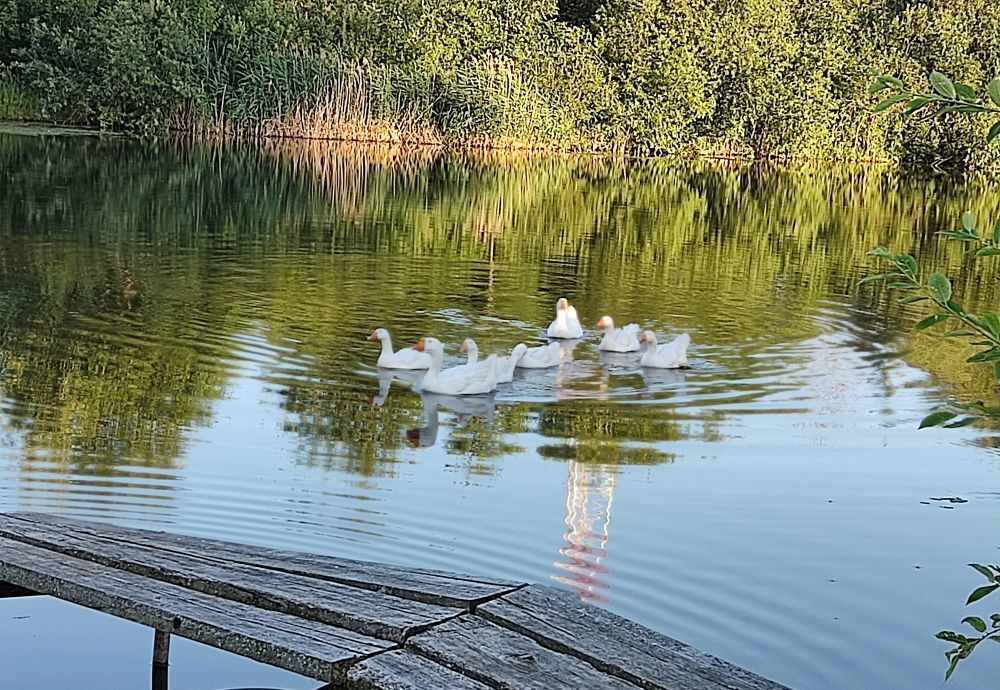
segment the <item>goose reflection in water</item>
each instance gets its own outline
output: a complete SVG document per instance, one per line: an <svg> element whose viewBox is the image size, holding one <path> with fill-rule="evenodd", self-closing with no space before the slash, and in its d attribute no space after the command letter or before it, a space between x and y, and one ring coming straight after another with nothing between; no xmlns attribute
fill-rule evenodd
<svg viewBox="0 0 1000 690"><path fill-rule="evenodd" d="M379 368L377 376L379 386L378 393L372 396L368 396L368 402L377 407L381 407L385 402L390 392L393 380L397 380L411 387L415 386L425 372L418 370L391 370Z"/></svg>
<svg viewBox="0 0 1000 690"><path fill-rule="evenodd" d="M568 466L567 493L565 523L568 529L564 535L566 545L558 551L566 559L553 563L559 572L552 579L576 591L581 600L608 605L611 599L606 595L611 585L603 578L611 572L607 564L613 497L617 474L615 466L605 465L589 465L571 459Z"/></svg>
<svg viewBox="0 0 1000 690"><path fill-rule="evenodd" d="M406 432L406 439L413 447L424 448L433 446L437 440L439 421L439 409L444 409L457 414L458 426L464 426L470 418L477 417L485 419L488 423L492 422L495 410L495 401L493 395L461 396L450 396L437 394L423 393L421 399L425 417L427 422L425 426L411 429Z"/></svg>

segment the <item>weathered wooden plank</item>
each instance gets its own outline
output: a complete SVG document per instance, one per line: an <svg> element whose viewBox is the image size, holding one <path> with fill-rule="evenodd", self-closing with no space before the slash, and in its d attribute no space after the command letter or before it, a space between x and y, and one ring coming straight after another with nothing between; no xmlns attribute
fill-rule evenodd
<svg viewBox="0 0 1000 690"><path fill-rule="evenodd" d="M371 657L349 668L344 678L329 688L339 690L490 690L489 686L483 684L409 651L397 650Z"/></svg>
<svg viewBox="0 0 1000 690"><path fill-rule="evenodd" d="M0 582L0 599L9 598L13 598L31 596L35 596L39 593L7 583Z"/></svg>
<svg viewBox="0 0 1000 690"><path fill-rule="evenodd" d="M690 690L788 690L778 684L600 608L584 604L572 593L541 585L532 585L478 607L476 614L535 640L545 647L583 659L599 669L651 690L685 689Z"/></svg>
<svg viewBox="0 0 1000 690"><path fill-rule="evenodd" d="M434 604L457 607L469 610L476 605L524 585L524 583L489 577L479 577L426 569L418 569L268 548L248 546L223 541L185 536L156 531L130 529L104 523L97 523L39 513L7 513L9 517L49 526L53 529L86 533L120 540L127 543L172 551L191 557L209 555L221 560L320 579L385 593L393 596Z"/></svg>
<svg viewBox="0 0 1000 690"><path fill-rule="evenodd" d="M636 690L636 686L600 671L581 659L543 647L533 640L474 615L465 615L410 638L406 648L495 689L504 690Z"/></svg>
<svg viewBox="0 0 1000 690"><path fill-rule="evenodd" d="M313 578L236 563L207 554L174 551L103 536L87 531L55 528L51 525L0 514L0 536L12 539L216 596L320 621L365 634L397 642L403 642L408 636L460 614L459 609L399 598L379 592Z"/></svg>
<svg viewBox="0 0 1000 690"><path fill-rule="evenodd" d="M394 647L391 643L325 624L226 600L68 556L53 557L52 551L0 537L0 580L104 612L326 682L330 681L340 667Z"/></svg>

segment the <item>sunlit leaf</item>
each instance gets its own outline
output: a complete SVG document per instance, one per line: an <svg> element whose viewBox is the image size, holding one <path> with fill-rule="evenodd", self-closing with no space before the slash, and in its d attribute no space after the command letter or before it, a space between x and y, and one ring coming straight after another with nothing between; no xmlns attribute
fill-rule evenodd
<svg viewBox="0 0 1000 690"><path fill-rule="evenodd" d="M946 411L936 411L925 417L921 422L918 428L921 429L931 427L938 426L958 416L954 413Z"/></svg>
<svg viewBox="0 0 1000 690"><path fill-rule="evenodd" d="M985 577L991 581L995 580L997 576L987 567L983 565L974 563L967 564ZM995 615L1000 616L1000 613Z"/></svg>
<svg viewBox="0 0 1000 690"><path fill-rule="evenodd" d="M965 211L962 215L962 224L966 231L970 231L974 230L976 218L975 214L971 211Z"/></svg>
<svg viewBox="0 0 1000 690"><path fill-rule="evenodd" d="M980 587L973 591L970 595L966 603L966 605L976 602L1000 588L1000 584L993 584Z"/></svg>
<svg viewBox="0 0 1000 690"><path fill-rule="evenodd" d="M945 97L953 99L956 95L955 87L951 80L943 74L935 70L930 74L930 82L935 91Z"/></svg>
<svg viewBox="0 0 1000 690"><path fill-rule="evenodd" d="M956 82L954 86L956 94L961 100L971 103L979 98L972 87L964 83Z"/></svg>
<svg viewBox="0 0 1000 690"><path fill-rule="evenodd" d="M1000 76L991 81L987 88L987 92L991 101L996 105L1000 107Z"/></svg>
<svg viewBox="0 0 1000 690"><path fill-rule="evenodd" d="M991 142L1000 135L1000 119L994 123L988 132L987 137L987 143Z"/></svg>
<svg viewBox="0 0 1000 690"><path fill-rule="evenodd" d="M932 100L931 98L924 96L918 96L911 99L906 105L902 113L904 117L908 117L912 115L927 106Z"/></svg>
<svg viewBox="0 0 1000 690"><path fill-rule="evenodd" d="M886 247L878 246L866 252L868 256L884 258L888 258L892 255Z"/></svg>
<svg viewBox="0 0 1000 690"><path fill-rule="evenodd" d="M997 256L1000 255L1000 248L996 247L983 247L975 252L975 256L980 258L985 257Z"/></svg>
<svg viewBox="0 0 1000 690"><path fill-rule="evenodd" d="M950 280L943 274L935 272L928 278L928 285L932 293L939 302L946 303L951 299L952 291Z"/></svg>
<svg viewBox="0 0 1000 690"><path fill-rule="evenodd" d="M875 112L881 112L909 98L908 94L897 94L878 103L873 110Z"/></svg>
<svg viewBox="0 0 1000 690"><path fill-rule="evenodd" d="M888 272L886 273L867 276L859 281L859 285L879 281L883 281L889 278L901 277L905 277L904 274L897 272Z"/></svg>
<svg viewBox="0 0 1000 690"><path fill-rule="evenodd" d="M951 316L943 314L935 314L927 317L917 323L914 327L917 330L923 330L946 321Z"/></svg>
<svg viewBox="0 0 1000 690"><path fill-rule="evenodd" d="M979 416L969 416L953 422L944 425L945 428L958 428L970 425L980 420L982 418Z"/></svg>

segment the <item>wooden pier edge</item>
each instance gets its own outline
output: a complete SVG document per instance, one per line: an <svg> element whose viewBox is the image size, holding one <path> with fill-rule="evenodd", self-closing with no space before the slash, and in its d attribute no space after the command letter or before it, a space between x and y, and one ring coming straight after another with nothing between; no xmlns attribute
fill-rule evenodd
<svg viewBox="0 0 1000 690"><path fill-rule="evenodd" d="M781 685L551 587L502 579L396 566L250 546L35 513L0 513L0 596L50 595L154 628L153 688L165 690L171 635L178 635L328 683L329 690L651 690L788 690Z"/></svg>

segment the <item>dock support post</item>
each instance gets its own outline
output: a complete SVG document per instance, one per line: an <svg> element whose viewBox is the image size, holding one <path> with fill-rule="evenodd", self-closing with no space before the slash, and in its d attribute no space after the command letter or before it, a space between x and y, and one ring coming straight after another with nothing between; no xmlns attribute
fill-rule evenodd
<svg viewBox="0 0 1000 690"><path fill-rule="evenodd" d="M152 668L152 690L168 690L168 672L170 637L170 633L156 629L154 633Z"/></svg>

